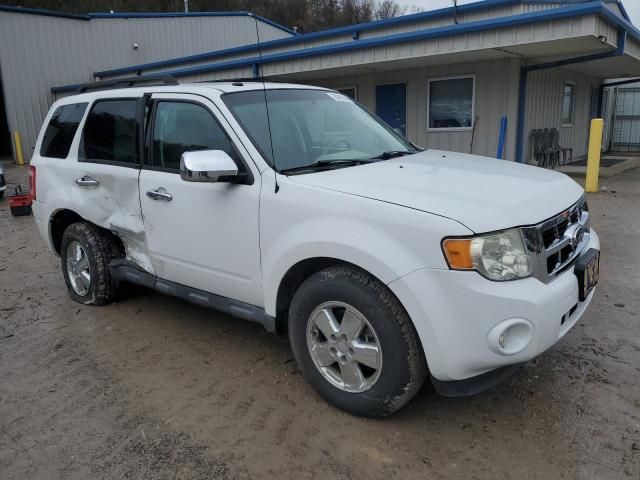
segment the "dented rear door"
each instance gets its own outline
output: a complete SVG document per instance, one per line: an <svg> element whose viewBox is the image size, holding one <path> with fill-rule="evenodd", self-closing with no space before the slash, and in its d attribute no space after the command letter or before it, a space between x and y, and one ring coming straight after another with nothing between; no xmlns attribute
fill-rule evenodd
<svg viewBox="0 0 640 480"><path fill-rule="evenodd" d="M142 117L144 109L142 96L103 98L94 102L84 124L77 162L74 167L74 173L68 181L80 213L85 219L114 232L120 237L125 245L127 258L153 274L153 268L148 255L140 205L138 184L140 168L141 129L138 119Z"/></svg>

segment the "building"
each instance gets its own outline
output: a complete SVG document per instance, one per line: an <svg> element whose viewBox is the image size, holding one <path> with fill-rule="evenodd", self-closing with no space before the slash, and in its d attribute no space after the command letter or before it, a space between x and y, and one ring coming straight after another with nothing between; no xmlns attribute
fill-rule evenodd
<svg viewBox="0 0 640 480"><path fill-rule="evenodd" d="M576 159L586 154L590 119L599 115L606 78L640 77L640 31L632 25L621 2L614 0L485 0L471 4L301 35L282 34L280 38L270 38L248 34L243 45L192 50L192 54L176 56L167 51L162 59L148 62L123 62L116 68L94 68L92 77L97 80L139 75L170 75L182 81L208 81L233 78L263 77L334 87L355 98L417 144L428 147L526 161L531 157L529 134L533 128L558 128L562 147L572 147ZM88 78L79 75L76 82L51 84L51 93L57 96L67 94Z"/></svg>
<svg viewBox="0 0 640 480"><path fill-rule="evenodd" d="M226 49L256 43L257 31L264 42L293 37L294 32L270 21L244 12L176 14L103 14L73 15L40 10L0 6L0 94L0 137L0 156L10 154L12 139L3 123L6 119L10 133L19 132L25 159L29 158L41 125L54 98L51 87L68 83L80 83L93 81L93 71L140 63L145 63L217 49Z"/></svg>

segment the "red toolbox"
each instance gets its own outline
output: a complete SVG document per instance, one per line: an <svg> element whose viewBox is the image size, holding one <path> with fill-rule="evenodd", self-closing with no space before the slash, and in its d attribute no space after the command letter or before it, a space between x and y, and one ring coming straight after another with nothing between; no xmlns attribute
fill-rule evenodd
<svg viewBox="0 0 640 480"><path fill-rule="evenodd" d="M11 213L14 216L22 216L31 215L32 211L32 200L31 196L29 192L25 193L20 186L16 186L14 195L10 196L9 201Z"/></svg>

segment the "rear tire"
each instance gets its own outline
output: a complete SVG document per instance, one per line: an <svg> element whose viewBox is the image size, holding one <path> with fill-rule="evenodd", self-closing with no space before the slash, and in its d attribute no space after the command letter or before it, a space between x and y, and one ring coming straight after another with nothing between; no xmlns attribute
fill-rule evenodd
<svg viewBox="0 0 640 480"><path fill-rule="evenodd" d="M90 305L103 305L112 301L116 297L117 281L111 276L108 265L112 260L125 256L113 235L92 224L85 222L78 222L70 225L63 233L61 245L61 264L64 278L67 285L69 296L78 303Z"/></svg>
<svg viewBox="0 0 640 480"><path fill-rule="evenodd" d="M289 311L289 336L294 355L304 375L317 392L329 402L352 414L369 417L382 417L392 414L410 401L423 385L427 372L426 361L416 332L404 308L384 284L357 268L339 266L325 269L309 277L296 292Z"/></svg>

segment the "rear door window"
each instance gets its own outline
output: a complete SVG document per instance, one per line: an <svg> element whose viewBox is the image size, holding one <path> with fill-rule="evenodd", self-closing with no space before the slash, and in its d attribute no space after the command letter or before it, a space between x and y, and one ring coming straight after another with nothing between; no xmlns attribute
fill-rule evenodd
<svg viewBox="0 0 640 480"><path fill-rule="evenodd" d="M77 103L58 107L53 114L45 131L40 150L40 155L44 157L64 159L68 157L69 151L77 130L86 110L88 103Z"/></svg>
<svg viewBox="0 0 640 480"><path fill-rule="evenodd" d="M137 117L138 99L117 99L96 102L88 116L84 129L83 141L84 147L84 160L89 162L93 161L135 165L138 161L138 132Z"/></svg>

